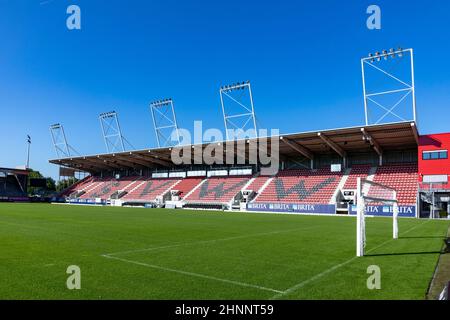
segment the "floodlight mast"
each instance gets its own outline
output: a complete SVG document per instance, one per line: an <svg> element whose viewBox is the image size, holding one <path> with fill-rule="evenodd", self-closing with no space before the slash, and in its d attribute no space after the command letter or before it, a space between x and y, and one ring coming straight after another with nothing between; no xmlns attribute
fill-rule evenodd
<svg viewBox="0 0 450 320"><path fill-rule="evenodd" d="M412 120L417 123L416 107L415 86L414 55L413 49L405 49L399 48L396 50L391 48L389 51L385 50L381 52L375 52L375 54L370 53L367 57L361 59L362 80L364 101L365 117L365 121L366 125L372 124L369 118L369 102L371 102L385 111L384 115L379 118L374 124L379 124L386 116L390 114L403 121ZM388 77L395 80L403 86L403 88L368 93L367 82L367 76L365 68L366 65L370 66ZM382 59L387 60L390 58L402 58L407 53L409 53L410 59L410 67L411 79L409 83L398 78L389 72L375 65L376 62L380 62ZM393 111L410 94L412 97L412 115L413 119L405 119ZM373 97L390 95L402 92L406 93L392 106L385 107L382 103L376 101Z"/></svg>
<svg viewBox="0 0 450 320"><path fill-rule="evenodd" d="M250 81L228 85L220 87L220 98L223 114L225 128L226 134L226 139L229 140L232 138L229 135L230 124L235 129L239 130L246 131L246 128L253 129L256 139L258 136L256 120L252 92ZM240 113L229 115L227 105L224 100L224 96L228 98L237 105L238 105L243 112ZM249 100L247 104L232 96L231 93L240 90L248 90ZM246 119L245 123L241 126L235 124L232 120L236 118L242 118ZM252 128L249 128L248 124L249 124L251 120Z"/></svg>
<svg viewBox="0 0 450 320"><path fill-rule="evenodd" d="M150 109L151 113L156 137L158 146L159 147L173 146L174 144L169 142L173 141L172 140L172 133L175 131L176 138L175 145L180 144L179 130L176 115L174 109L174 105L173 101L170 97L169 99L165 99L154 101L150 103ZM164 132L169 129L173 129L170 134Z"/></svg>
<svg viewBox="0 0 450 320"><path fill-rule="evenodd" d="M60 159L64 157L70 157L71 155L70 151L71 149L67 141L63 125L57 123L50 126L50 131L52 139L53 145L55 149L58 159Z"/></svg>
<svg viewBox="0 0 450 320"><path fill-rule="evenodd" d="M108 153L117 152L125 152L124 140L118 119L118 114L114 111L109 112L101 113L99 116L102 132L106 148Z"/></svg>

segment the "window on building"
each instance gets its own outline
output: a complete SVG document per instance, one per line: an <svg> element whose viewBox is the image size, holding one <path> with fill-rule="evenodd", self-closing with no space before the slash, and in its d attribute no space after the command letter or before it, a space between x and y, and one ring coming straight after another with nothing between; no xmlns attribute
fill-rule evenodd
<svg viewBox="0 0 450 320"><path fill-rule="evenodd" d="M437 151L424 151L422 154L422 159L425 160L435 160L444 159L448 159L448 151L446 150L441 150Z"/></svg>

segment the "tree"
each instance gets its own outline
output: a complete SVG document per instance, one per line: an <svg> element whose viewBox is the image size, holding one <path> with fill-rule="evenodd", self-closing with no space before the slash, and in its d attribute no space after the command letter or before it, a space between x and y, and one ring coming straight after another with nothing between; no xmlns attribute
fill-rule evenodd
<svg viewBox="0 0 450 320"><path fill-rule="evenodd" d="M45 177L38 171L36 171L31 169L29 170L28 181L28 194L31 195L47 195L52 192L56 191L56 183L54 179L50 177ZM46 187L44 188L35 187L31 187L30 182L31 179L46 179Z"/></svg>
<svg viewBox="0 0 450 320"><path fill-rule="evenodd" d="M79 180L74 177L68 177L67 179L61 180L56 183L56 191L60 192L69 187L78 181Z"/></svg>
<svg viewBox="0 0 450 320"><path fill-rule="evenodd" d="M47 190L54 191L56 191L56 184L55 180L50 177L45 178L47 179L46 184Z"/></svg>
<svg viewBox="0 0 450 320"><path fill-rule="evenodd" d="M35 171L31 169L29 171L29 176L28 174L29 179L40 178L44 178L44 177L39 171Z"/></svg>
<svg viewBox="0 0 450 320"><path fill-rule="evenodd" d="M42 188L32 187L31 188L30 180L33 179L39 179L43 178L43 175L38 171L34 171L36 170L29 169L28 182L28 193L30 196L38 194L40 194L40 189Z"/></svg>

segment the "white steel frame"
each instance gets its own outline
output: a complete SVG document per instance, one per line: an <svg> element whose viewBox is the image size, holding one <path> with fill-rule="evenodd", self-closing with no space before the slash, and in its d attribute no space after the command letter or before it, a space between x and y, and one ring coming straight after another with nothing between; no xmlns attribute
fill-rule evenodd
<svg viewBox="0 0 450 320"><path fill-rule="evenodd" d="M438 215L436 215L436 209L435 211L436 203L436 198L435 193L440 191L445 190L444 185L447 185L448 181L442 181L440 182L423 182L421 183L423 186L428 185L428 188L421 188L420 187L419 192L426 193L430 198L431 196L431 201L430 205L431 205L429 217L431 219L438 218ZM419 205L417 205L418 209Z"/></svg>
<svg viewBox="0 0 450 320"><path fill-rule="evenodd" d="M125 152L124 139L121 130L117 114L114 110L110 112L106 112L99 115L100 124L106 148L108 153L117 152Z"/></svg>
<svg viewBox="0 0 450 320"><path fill-rule="evenodd" d="M226 134L226 140L230 140L229 133L230 126L235 128L234 129L246 131L246 127L248 130L248 125L251 121L255 134L255 138L259 137L258 136L257 127L252 94L251 85L249 81L230 85L220 87L220 97L223 114L225 128ZM224 95L242 108L242 113L232 114L233 115L228 114L226 105L224 101ZM249 96L249 105L232 96L230 93L238 90L248 90ZM239 118L243 117L247 117L247 119L241 127L235 124L232 119Z"/></svg>
<svg viewBox="0 0 450 320"><path fill-rule="evenodd" d="M152 117L157 143L159 148L169 146L174 146L170 143L172 137L165 134L164 131L172 128L172 134L175 129L176 137L175 145L180 145L180 138L178 125L176 115L174 109L174 104L172 99L163 99L150 103L150 109Z"/></svg>
<svg viewBox="0 0 450 320"><path fill-rule="evenodd" d="M77 154L79 154L76 150L69 145L67 141L63 125L62 125L58 123L50 126L50 131L52 139L53 145L55 149L58 159L69 157L71 156L71 150Z"/></svg>
<svg viewBox="0 0 450 320"><path fill-rule="evenodd" d="M412 108L413 120L415 123L417 119L416 112L415 82L414 71L414 54L413 49L403 49L399 48L398 50L391 49L388 53L385 49L382 53L378 53L361 59L362 78L364 99L365 117L366 125L369 125L368 104L371 102L386 112L373 124L379 124L384 118L390 114L403 121L407 121L412 119L405 119L393 111L410 95L412 96ZM365 66L367 65L373 68L387 76L395 80L403 86L403 88L399 89L377 92L367 93L366 80L366 73ZM397 57L401 58L409 52L410 60L411 81L409 83L398 78L392 74L374 64L379 61ZM390 95L404 91L405 94L397 100L395 104L391 106L386 106L374 99L377 96Z"/></svg>
<svg viewBox="0 0 450 320"><path fill-rule="evenodd" d="M398 239L398 211L397 193L395 189L366 179L358 178L357 181L357 224L356 247L356 255L360 257L364 256L365 250L366 235L365 230L365 219L366 203L371 202L379 202L391 204L393 205L393 239ZM366 184L372 185L387 189L392 190L394 199L387 199L371 197L363 194L363 185Z"/></svg>

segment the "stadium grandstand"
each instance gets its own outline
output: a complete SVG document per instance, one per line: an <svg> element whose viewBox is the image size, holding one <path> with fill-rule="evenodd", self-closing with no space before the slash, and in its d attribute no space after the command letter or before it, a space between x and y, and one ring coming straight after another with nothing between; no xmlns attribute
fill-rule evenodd
<svg viewBox="0 0 450 320"><path fill-rule="evenodd" d="M28 201L27 188L29 171L22 169L0 168L0 202L13 202Z"/></svg>
<svg viewBox="0 0 450 320"><path fill-rule="evenodd" d="M281 135L275 138L279 140L279 170L276 174L267 176L261 174L262 164L250 164L248 157L246 163L235 165L216 164L176 165L171 160L172 147L149 149L49 160L54 164L89 173L88 176L66 190L60 196L70 203L153 206L173 208L186 208L328 214L354 214L356 182L359 177L395 188L398 194L400 215L413 217L430 216L430 208L434 206L438 213L448 211L449 183L448 149L450 142L450 134L420 136L415 122L400 122L394 123ZM375 215L389 215L389 210L382 206L373 205L369 212ZM246 141L247 153L251 145L261 143L257 137ZM430 192L438 194L434 204L430 199ZM208 143L188 147L206 149ZM429 180L440 182L433 187ZM221 156L226 157L226 148Z"/></svg>
<svg viewBox="0 0 450 320"><path fill-rule="evenodd" d="M448 217L450 195L448 150L450 146L450 133L420 135L417 122L414 78L413 49L394 48L377 52L361 59L363 82L365 125L336 129L286 134L273 133L270 137L253 136L243 139L230 135L228 128L236 127L246 133L250 129L258 133L250 81L220 87L220 95L226 134L225 141L181 146L172 98L150 103L158 148L129 151L125 151L124 144L129 142L123 137L116 112L101 113L100 118L108 153L88 156L70 156L71 147L66 140L62 125L58 124L51 127L55 149L59 157L49 162L73 171L83 172L89 175L62 193L63 201L78 203L208 209L319 214L356 214L357 183L360 179L395 189L400 217ZM392 206L380 203L372 203L366 206L366 212L375 215L392 215ZM178 141L173 145L164 145L168 140L164 128L177 133ZM390 64L403 65L402 80L391 74ZM195 158L193 162L174 161L173 155L180 152ZM388 108L376 97L395 98L398 102ZM246 119L240 129L233 121L237 116ZM267 154L254 157L254 151L267 148ZM233 104L242 110L240 114L233 108L232 117L229 110ZM199 155L208 154L215 161L206 161ZM164 124L158 120L157 113L166 115ZM383 112L374 119L369 118L378 109ZM389 114L400 122L386 121ZM371 71L388 78L379 79ZM63 137L63 141L57 142L56 136ZM270 171L266 160L269 156L270 162ZM392 79L399 83L391 85ZM396 96L401 91L403 97ZM214 148L214 156L209 152ZM214 145L222 147L215 150ZM382 83L381 87L373 84Z"/></svg>

